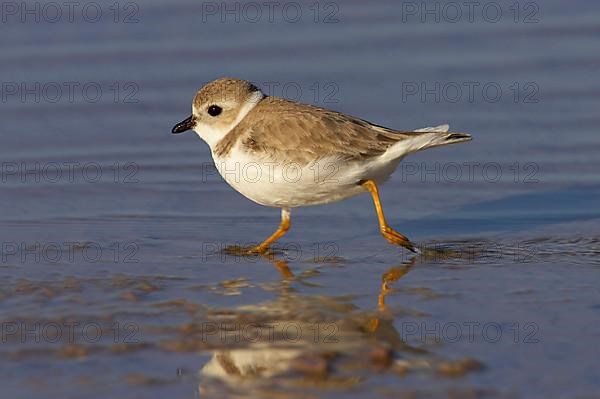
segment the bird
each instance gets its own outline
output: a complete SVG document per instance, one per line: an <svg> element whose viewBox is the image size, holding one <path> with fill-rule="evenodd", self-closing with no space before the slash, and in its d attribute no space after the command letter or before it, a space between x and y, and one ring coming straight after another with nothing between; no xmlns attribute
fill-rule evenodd
<svg viewBox="0 0 600 399"><path fill-rule="evenodd" d="M416 253L420 250L404 235L390 227L385 217L379 194L379 186L386 182L405 156L420 150L468 141L472 138L470 134L449 132L449 125L410 130L395 130L329 109L264 94L259 87L247 80L225 77L207 83L197 92L192 102L192 115L172 127L172 133L177 134L192 130L208 144L216 168L225 181L245 197L261 205L281 209L281 221L276 231L258 245L239 249L242 254L266 254L273 244L291 229L291 208L331 203L369 192L374 204L381 235L389 242Z"/></svg>

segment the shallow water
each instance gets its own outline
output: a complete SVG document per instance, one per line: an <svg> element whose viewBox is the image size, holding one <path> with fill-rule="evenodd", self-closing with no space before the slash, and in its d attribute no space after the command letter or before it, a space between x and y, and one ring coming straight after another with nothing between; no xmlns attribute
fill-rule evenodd
<svg viewBox="0 0 600 399"><path fill-rule="evenodd" d="M104 12L96 23L76 13L72 23L65 14L56 22L3 12L0 60L2 76L0 235L0 308L3 393L8 397L308 397L571 397L593 397L600 389L596 342L600 334L600 294L597 282L600 268L599 97L597 44L600 37L599 5L591 1L552 2L493 2L484 18L481 5L470 22L466 8L458 20L443 1L437 14L421 15L421 2L292 3L303 12L298 21L276 8L272 23L263 4L259 21L249 9L236 14L212 14L222 3L119 3L116 24L113 3L97 3ZM227 186L214 170L208 149L195 135L170 136L171 126L188 116L190 99L203 83L224 75L249 78L271 94L329 107L392 127L407 129L446 123L475 137L471 143L427 151L408 157L380 192L389 222L426 250L416 257L386 243L378 233L373 207L367 195L330 205L293 210L293 227L267 257L235 257L220 252L225 246L253 244L270 234L278 223L279 211L253 204ZM494 24L492 7L502 9L503 17Z"/></svg>

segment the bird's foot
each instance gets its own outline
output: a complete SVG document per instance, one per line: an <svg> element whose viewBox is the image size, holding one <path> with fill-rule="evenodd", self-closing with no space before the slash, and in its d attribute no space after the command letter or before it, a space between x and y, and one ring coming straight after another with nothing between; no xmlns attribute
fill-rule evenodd
<svg viewBox="0 0 600 399"><path fill-rule="evenodd" d="M265 255L270 253L269 248L263 248L259 246L255 246L245 247L237 245L232 245L224 248L222 252L227 255L238 256L248 256Z"/></svg>
<svg viewBox="0 0 600 399"><path fill-rule="evenodd" d="M411 251L411 252L419 254L420 251L407 237L387 226L383 226L380 230L383 237L389 242L395 245L401 246Z"/></svg>

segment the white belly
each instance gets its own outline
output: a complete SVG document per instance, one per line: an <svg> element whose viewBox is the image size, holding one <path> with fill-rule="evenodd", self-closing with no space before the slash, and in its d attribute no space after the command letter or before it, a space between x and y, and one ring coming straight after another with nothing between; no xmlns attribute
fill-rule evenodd
<svg viewBox="0 0 600 399"><path fill-rule="evenodd" d="M325 159L301 166L292 162L276 162L271 160L256 158L234 147L227 158L218 158L213 156L216 168L224 179L235 189L250 200L262 205L276 207L296 207L328 203L351 197L365 192L364 188L357 184L361 180L372 179L379 183L385 181L397 166L399 160L384 165L376 160L365 162L346 162L335 159Z"/></svg>

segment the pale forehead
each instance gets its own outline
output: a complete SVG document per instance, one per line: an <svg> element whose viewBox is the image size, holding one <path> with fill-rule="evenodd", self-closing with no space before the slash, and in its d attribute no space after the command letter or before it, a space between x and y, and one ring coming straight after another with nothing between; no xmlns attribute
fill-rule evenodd
<svg viewBox="0 0 600 399"><path fill-rule="evenodd" d="M259 90L258 88L251 83L247 81L236 79L225 78L214 81L204 86L195 96L193 106L198 108L208 104L238 103L243 102L253 93Z"/></svg>

